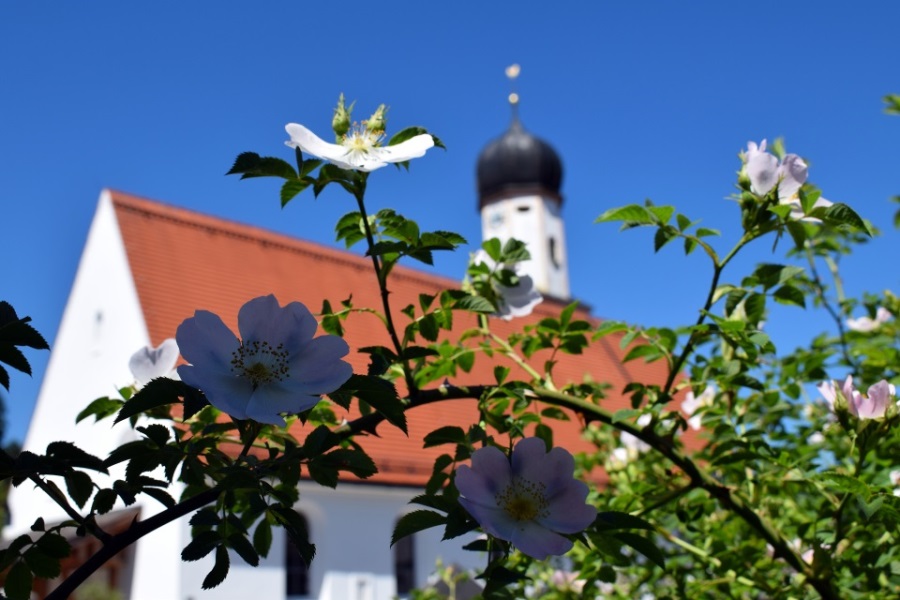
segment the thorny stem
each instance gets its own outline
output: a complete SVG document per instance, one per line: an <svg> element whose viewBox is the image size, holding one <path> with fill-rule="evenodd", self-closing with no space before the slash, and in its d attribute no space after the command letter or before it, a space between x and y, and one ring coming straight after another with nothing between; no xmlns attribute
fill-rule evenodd
<svg viewBox="0 0 900 600"><path fill-rule="evenodd" d="M710 254L713 264L713 278L704 305L696 322L695 327L700 325L705 321L707 313L712 306L720 277L724 269L742 247L746 245L759 236L750 232L746 232L728 254L720 261L716 259L714 254ZM669 396L676 378L681 371L687 359L693 351L696 339L692 334L687 341L680 354L673 364L663 388L663 396Z"/></svg>
<svg viewBox="0 0 900 600"><path fill-rule="evenodd" d="M815 257L808 245L805 250L816 293L822 305L835 322L838 330L841 350L844 359L847 364L854 372L858 370L857 365L850 355L843 321L840 315L834 307L830 303L825 293L825 286L817 269L815 262ZM832 261L828 261L826 256L827 262L835 283L839 299L842 297L843 293L839 275L837 271L837 265Z"/></svg>
<svg viewBox="0 0 900 600"><path fill-rule="evenodd" d="M61 584L46 596L46 600L65 600L73 593L75 589L104 564L118 553L144 536L169 523L200 508L213 501L218 497L220 490L214 487L192 497L143 521L136 521L125 531L112 537L93 555L64 580Z"/></svg>
<svg viewBox="0 0 900 600"><path fill-rule="evenodd" d="M36 474L33 473L28 475L28 479L32 482L63 509L68 516L93 535L104 543L111 538L110 534L101 528L93 518L86 519L71 506L64 495L56 487L49 484ZM0 447L0 454L5 462L11 465L15 463L15 459L4 449Z"/></svg>
<svg viewBox="0 0 900 600"><path fill-rule="evenodd" d="M375 241L364 204L364 198L366 186L366 177L362 174L359 185L354 193L359 209L369 250L379 287L381 299L385 317L385 323L396 353L399 358L403 356L404 350L397 333L393 319L390 304L386 278L378 256L374 252ZM403 371L407 387L411 396L417 389L408 361L405 358L401 358L404 367Z"/></svg>
<svg viewBox="0 0 900 600"><path fill-rule="evenodd" d="M689 477L692 486L703 489L724 507L737 515L743 520L774 548L776 556L780 556L814 588L824 600L837 600L841 598L828 579L818 577L784 539L776 529L761 516L734 490L720 483L704 472L689 458L681 453L668 438L664 438L647 429L637 427L621 421L615 422L612 414L587 401L554 390L534 388L536 398L554 405L572 410L582 415L586 422L598 421L629 433L649 444L683 471ZM447 400L471 398L479 398L494 386L473 386L461 387L445 385L435 389L418 391L408 404L407 409ZM378 424L385 420L381 414L373 413L344 424L333 431L343 438L364 432L373 433Z"/></svg>

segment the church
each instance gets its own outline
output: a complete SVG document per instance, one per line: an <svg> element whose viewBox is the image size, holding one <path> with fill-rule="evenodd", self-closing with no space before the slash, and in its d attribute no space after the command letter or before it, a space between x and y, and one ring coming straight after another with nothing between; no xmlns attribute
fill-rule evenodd
<svg viewBox="0 0 900 600"><path fill-rule="evenodd" d="M273 293L282 304L297 300L316 311L326 299L335 305L352 295L355 307L380 307L375 276L366 257L117 191L102 190L23 448L41 453L51 441L68 440L98 457L137 437L126 423L75 421L75 417L92 399L112 394L116 386L133 381L126 363L136 349L173 337L177 326L197 309L211 310L235 331L238 308L251 298ZM134 600L268 599L387 600L424 585L438 560L466 568L484 566L484 556L461 550L474 536L442 542L440 530L423 531L390 548L391 533L398 518L414 508L407 502L420 493L442 448L422 448L422 436L443 425L472 423L478 411L473 400L434 403L408 412L409 436L387 425L359 440L380 471L364 481L347 474L335 490L303 480L298 508L318 549L313 563L305 565L278 529L269 555L254 569L234 555L226 582L211 590L201 590L201 581L212 566L212 556L193 564L180 561L180 550L191 540L187 517L158 530L112 560L95 578ZM558 313L571 301L562 210L562 161L551 145L528 132L519 120L515 107L509 129L485 147L477 162L478 209L485 238L525 240L532 257L523 266L545 298L529 317L491 323L501 336ZM614 334L589 346L583 354L561 356L554 375L559 383L583 381L585 377L611 384L605 406L612 410L629 406L621 391L632 380L663 380L664 365L621 362L625 353ZM11 491L9 536L19 535L41 515L48 522L66 518L57 506L27 482ZM420 294L460 287L459 281L399 265L388 281L395 310L415 302ZM353 314L344 324L354 372L365 372L368 356L356 351L363 346L389 345L384 327L373 314ZM133 518L144 519L160 511L160 504L142 497L134 506L110 514L110 528L125 528ZM582 424L575 419L553 425L557 441L572 451L595 449L580 438ZM493 382L493 362L482 357L467 374L461 372L449 382L459 385ZM66 565L70 569L90 555L93 540L73 541L77 551ZM56 583L38 580L37 596L51 590ZM575 316L597 322L583 306ZM468 326L461 314L456 332ZM301 440L305 433L298 423L295 433ZM539 354L533 358L536 366L546 359Z"/></svg>

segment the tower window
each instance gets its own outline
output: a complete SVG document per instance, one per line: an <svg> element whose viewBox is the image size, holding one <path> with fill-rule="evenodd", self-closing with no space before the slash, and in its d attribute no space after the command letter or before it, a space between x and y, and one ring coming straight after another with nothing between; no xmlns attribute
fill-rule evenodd
<svg viewBox="0 0 900 600"><path fill-rule="evenodd" d="M516 207L517 211L524 213L530 211L531 207L528 205L523 204Z"/></svg>
<svg viewBox="0 0 900 600"><path fill-rule="evenodd" d="M308 596L310 592L309 575L309 565L304 561L299 552L291 540L289 536L285 535L285 563L287 596ZM308 522L304 515L299 515L308 536Z"/></svg>
<svg viewBox="0 0 900 600"><path fill-rule="evenodd" d="M554 237L549 237L549 254L552 265L557 269L561 268L561 263L558 257L558 252L556 240Z"/></svg>
<svg viewBox="0 0 900 600"><path fill-rule="evenodd" d="M415 556L414 535L409 535L399 540L394 546L394 568L396 583L396 591L398 595L406 595L415 588Z"/></svg>

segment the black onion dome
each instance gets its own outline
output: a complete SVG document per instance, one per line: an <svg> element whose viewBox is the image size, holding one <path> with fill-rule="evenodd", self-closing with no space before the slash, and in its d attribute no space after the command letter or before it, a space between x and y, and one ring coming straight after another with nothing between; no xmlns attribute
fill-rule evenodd
<svg viewBox="0 0 900 600"><path fill-rule="evenodd" d="M498 138L490 142L483 150L477 162L477 181L479 197L479 209L495 200L521 195L539 194L562 202L560 191L562 176L562 165L559 156L549 144L525 131L518 119L514 119L508 131Z"/></svg>

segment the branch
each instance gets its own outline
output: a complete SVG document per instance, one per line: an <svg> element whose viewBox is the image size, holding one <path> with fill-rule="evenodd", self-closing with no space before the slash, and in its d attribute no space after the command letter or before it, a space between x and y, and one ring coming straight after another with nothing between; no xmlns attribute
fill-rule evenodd
<svg viewBox="0 0 900 600"><path fill-rule="evenodd" d="M143 521L137 521L126 531L111 537L98 552L93 555L70 575L56 588L46 596L46 600L64 600L70 597L74 590L105 563L121 551L142 537L171 522L202 507L216 499L221 491L217 488L211 488Z"/></svg>

